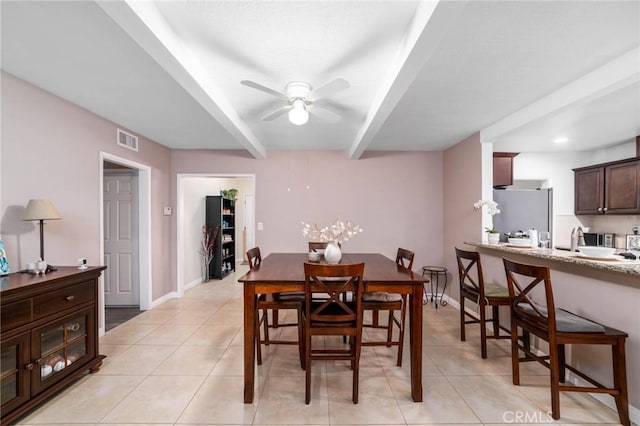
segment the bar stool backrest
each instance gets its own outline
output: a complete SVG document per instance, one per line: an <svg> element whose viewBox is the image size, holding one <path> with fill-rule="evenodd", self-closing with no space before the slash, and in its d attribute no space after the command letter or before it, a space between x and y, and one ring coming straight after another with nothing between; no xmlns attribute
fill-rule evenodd
<svg viewBox="0 0 640 426"><path fill-rule="evenodd" d="M462 291L477 295L478 298L484 299L484 282L482 265L479 253L474 251L467 251L456 248L455 249L459 275L460 287Z"/></svg>
<svg viewBox="0 0 640 426"><path fill-rule="evenodd" d="M552 332L556 329L556 314L549 267L520 264L503 258L512 311L520 320ZM543 302L534 300L533 293L539 298L544 298Z"/></svg>

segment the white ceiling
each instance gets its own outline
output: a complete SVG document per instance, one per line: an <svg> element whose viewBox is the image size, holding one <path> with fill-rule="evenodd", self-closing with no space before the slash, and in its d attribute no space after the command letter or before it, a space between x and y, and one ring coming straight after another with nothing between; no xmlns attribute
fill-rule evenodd
<svg viewBox="0 0 640 426"><path fill-rule="evenodd" d="M17 2L1 1L2 69L168 147L179 149L245 149L259 159L274 149L320 149L343 150L356 159L366 150L441 150L480 130L483 142L493 142L497 151L590 150L627 141L640 134L640 1L452 1L430 2L406 1L192 1ZM325 97L324 105L342 114L338 123L326 121L312 109L309 123L299 127L288 122L286 114L267 122L260 118L286 101L240 84L240 80L251 80L282 92L290 81L305 81L315 88L336 78L345 78L351 87ZM560 135L570 140L561 146L551 144Z"/></svg>

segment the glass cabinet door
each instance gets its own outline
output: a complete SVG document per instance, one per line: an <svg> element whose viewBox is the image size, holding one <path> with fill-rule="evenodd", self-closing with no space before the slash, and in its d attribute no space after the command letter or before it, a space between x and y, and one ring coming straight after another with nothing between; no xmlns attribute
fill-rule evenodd
<svg viewBox="0 0 640 426"><path fill-rule="evenodd" d="M34 330L34 356L37 360L39 374L34 374L32 384L35 392L57 381L71 371L75 370L77 365L81 365L85 358L93 357L88 332L93 326L94 316L94 310L90 308L70 315L60 320Z"/></svg>
<svg viewBox="0 0 640 426"><path fill-rule="evenodd" d="M30 333L25 333L15 337L4 340L0 343L0 391L1 395L0 400L3 412L7 412L18 406L30 398L30 384L29 377L34 365L30 363Z"/></svg>

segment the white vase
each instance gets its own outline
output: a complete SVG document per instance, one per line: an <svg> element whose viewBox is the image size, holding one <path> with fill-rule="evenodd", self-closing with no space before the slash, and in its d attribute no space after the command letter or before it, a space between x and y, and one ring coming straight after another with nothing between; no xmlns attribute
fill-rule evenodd
<svg viewBox="0 0 640 426"><path fill-rule="evenodd" d="M488 243L491 244L499 244L500 236L500 234L498 233L488 233Z"/></svg>
<svg viewBox="0 0 640 426"><path fill-rule="evenodd" d="M329 264L337 264L340 262L342 255L341 250L339 246L336 242L329 242L327 246L324 251L324 255L325 261Z"/></svg>

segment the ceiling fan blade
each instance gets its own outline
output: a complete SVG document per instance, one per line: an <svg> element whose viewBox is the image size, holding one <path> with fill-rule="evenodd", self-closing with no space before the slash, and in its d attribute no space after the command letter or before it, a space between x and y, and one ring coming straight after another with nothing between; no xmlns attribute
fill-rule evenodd
<svg viewBox="0 0 640 426"><path fill-rule="evenodd" d="M275 95L275 96L287 99L287 95L274 89L273 89L250 80L243 80L239 82L244 85L255 89L269 94Z"/></svg>
<svg viewBox="0 0 640 426"><path fill-rule="evenodd" d="M330 110L332 112L341 116L351 116L355 114L355 112L353 108L347 106L327 98L323 98L313 102L314 107L322 108L326 110Z"/></svg>
<svg viewBox="0 0 640 426"><path fill-rule="evenodd" d="M326 95L347 89L351 86L349 84L346 79L341 78L337 78L325 84L312 91L308 98L313 99L317 99Z"/></svg>
<svg viewBox="0 0 640 426"><path fill-rule="evenodd" d="M293 106L291 105L286 105L271 112L265 115L261 118L264 121L271 121L280 116L284 114L293 108Z"/></svg>
<svg viewBox="0 0 640 426"><path fill-rule="evenodd" d="M314 104L309 107L310 113L315 116L323 120L331 123L335 123L339 122L342 118L342 116L336 112L329 108L319 105Z"/></svg>

